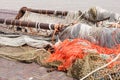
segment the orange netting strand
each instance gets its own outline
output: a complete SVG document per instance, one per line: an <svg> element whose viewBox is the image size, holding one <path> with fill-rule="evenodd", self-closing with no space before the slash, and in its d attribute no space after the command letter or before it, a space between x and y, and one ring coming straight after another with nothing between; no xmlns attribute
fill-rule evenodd
<svg viewBox="0 0 120 80"><path fill-rule="evenodd" d="M74 39L71 41L67 39L65 40L57 46L53 47L55 48L55 52L54 53L50 55L49 59L47 59L47 62L60 61L63 63L59 66L58 65L58 70L65 70L71 66L74 61L78 58L83 59L85 55L87 55L84 50L93 49L97 50L97 53L102 54L113 54L113 52L116 56L120 51L120 47L119 44L116 48L112 49L99 46L92 43L86 40L80 39Z"/></svg>

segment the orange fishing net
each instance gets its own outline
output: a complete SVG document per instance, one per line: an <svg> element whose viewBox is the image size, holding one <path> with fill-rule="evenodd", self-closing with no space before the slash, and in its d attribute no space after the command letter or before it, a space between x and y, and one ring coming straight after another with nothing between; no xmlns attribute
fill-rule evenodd
<svg viewBox="0 0 120 80"><path fill-rule="evenodd" d="M69 68L73 63L75 60L79 58L82 59L88 54L90 53L87 51L93 50L93 52L100 54L105 54L109 55L112 54L117 55L120 51L120 47L119 45L113 49L99 46L92 43L86 40L80 39L75 39L71 40L67 39L65 40L57 46L55 46L55 52L52 54L50 56L47 60L47 62L60 61L63 63L59 66L58 65L58 70L65 70ZM110 59L106 59L109 61L113 58L108 58Z"/></svg>

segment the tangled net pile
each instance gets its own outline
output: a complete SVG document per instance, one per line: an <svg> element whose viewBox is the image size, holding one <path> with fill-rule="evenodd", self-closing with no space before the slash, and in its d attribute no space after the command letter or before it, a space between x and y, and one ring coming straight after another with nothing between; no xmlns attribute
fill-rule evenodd
<svg viewBox="0 0 120 80"><path fill-rule="evenodd" d="M39 14L27 11L25 12L24 16L19 19L20 20L27 21L31 21L43 23L50 23L49 27L52 24L69 24L67 28L59 34L58 33L59 39L64 42L60 42L58 45L54 45L55 52L52 54L44 49L35 49L38 48L44 48L47 44L52 45L49 41L51 40L51 35L54 31L52 29L48 30L39 29L35 28L28 28L29 26L25 27L19 26L15 26L12 28L16 28L16 32L19 31L31 33L35 33L37 35L41 35L43 36L38 38L38 37L22 35L17 35L17 38L15 34L14 37L10 35L0 34L0 57L4 57L3 58L16 60L22 62L35 62L42 66L47 67L57 67L58 70L63 71L67 71L67 75L81 80L120 80L120 61L119 63L120 57L119 59L120 53L120 39L119 41L120 35L120 29L116 28L108 28L110 24L106 23L109 22L119 22L119 14L113 13L100 8L92 8L87 12L83 13L77 12L68 12L67 16L60 16L43 14ZM94 26L96 21L104 21L104 23L100 24L99 22L98 27ZM105 18L110 18L107 22ZM31 46L36 48L27 47ZM27 44L28 46L24 45Z"/></svg>
<svg viewBox="0 0 120 80"><path fill-rule="evenodd" d="M72 65L73 67L73 63L75 65L76 60L80 59L84 59L85 61L85 57L91 54L92 55L98 55L100 60L101 60L106 63L103 64L98 66L99 67L107 63L108 61L109 63L112 59L113 60L112 54L113 55L117 56L120 52L120 45L119 45L112 49L104 47L101 47L90 42L86 40L80 39L76 39L70 40L66 39L66 40L62 42L57 46L55 46L55 52L52 54L50 56L47 60L47 62L61 61L60 62L62 63L58 66L58 70L69 70ZM114 62L106 67L108 67L108 69L112 68L117 64L118 66L119 62L120 61L116 61ZM98 59L97 61L96 59L95 61L99 63ZM96 56L92 56L95 58L96 58ZM80 75L79 77L81 78ZM81 62L80 64L82 64ZM94 62L93 64L95 64ZM78 63L77 65L79 65ZM86 66L88 66L87 64ZM78 68L77 70L79 70Z"/></svg>

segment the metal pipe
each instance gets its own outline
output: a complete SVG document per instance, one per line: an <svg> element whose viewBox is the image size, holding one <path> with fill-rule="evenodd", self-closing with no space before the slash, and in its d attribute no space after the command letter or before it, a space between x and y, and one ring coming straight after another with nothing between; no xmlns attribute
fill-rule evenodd
<svg viewBox="0 0 120 80"><path fill-rule="evenodd" d="M65 16L67 15L68 11L60 11L48 10L39 10L35 9L27 8L27 11L29 11L42 14L52 14Z"/></svg>
<svg viewBox="0 0 120 80"><path fill-rule="evenodd" d="M25 7L22 7L19 11L15 19L20 19L25 13L25 11L28 11L36 13L45 14L50 14L59 15L66 16L68 13L68 11L60 11L48 10L41 10L33 9Z"/></svg>
<svg viewBox="0 0 120 80"><path fill-rule="evenodd" d="M55 25L57 24L52 24L44 23L30 22L26 21L14 20L6 19L8 20L5 19L1 19L0 17L0 22L1 24L12 25L26 27L30 27L34 28L38 27L42 29L49 29L47 30L53 29L54 30L55 29ZM63 24L62 26L64 26Z"/></svg>

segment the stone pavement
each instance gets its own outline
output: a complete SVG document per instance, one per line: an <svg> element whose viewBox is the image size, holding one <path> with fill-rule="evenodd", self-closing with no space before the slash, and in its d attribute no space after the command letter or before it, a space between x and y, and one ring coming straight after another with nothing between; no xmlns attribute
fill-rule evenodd
<svg viewBox="0 0 120 80"><path fill-rule="evenodd" d="M12 61L1 58L0 59L0 80L73 80L73 78L67 77L65 73L64 72L54 71L49 73L46 71L47 69L38 65L34 63L27 64L18 62L16 61Z"/></svg>

